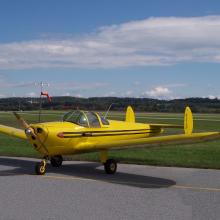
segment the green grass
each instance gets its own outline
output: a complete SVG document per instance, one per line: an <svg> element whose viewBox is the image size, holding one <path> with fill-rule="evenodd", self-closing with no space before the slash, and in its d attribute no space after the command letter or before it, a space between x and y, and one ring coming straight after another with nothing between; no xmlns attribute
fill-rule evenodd
<svg viewBox="0 0 220 220"><path fill-rule="evenodd" d="M164 166L194 167L201 168L209 168L220 169L220 140L217 141L200 143L196 144L180 145L175 145L163 147L149 148L123 150L110 152L110 157L122 162L127 163L144 164ZM0 155L15 156L40 157L39 155L31 146L28 142L9 137L4 135L0 135ZM183 114L151 113L139 113L137 116L137 122L154 123L166 123L183 124ZM208 131L220 131L220 114L195 114L195 132ZM88 153L90 154L75 155L66 157L66 159L99 161L99 153ZM12 114L6 113L0 113L0 123L2 124L19 127ZM52 121L59 120L63 112L54 112L54 115L46 115L42 116L42 121ZM38 115L28 115L24 114L23 116L29 123L38 122ZM124 114L117 112L110 113L109 118L123 120L124 118ZM182 131L170 129L166 133L166 134L183 132Z"/></svg>

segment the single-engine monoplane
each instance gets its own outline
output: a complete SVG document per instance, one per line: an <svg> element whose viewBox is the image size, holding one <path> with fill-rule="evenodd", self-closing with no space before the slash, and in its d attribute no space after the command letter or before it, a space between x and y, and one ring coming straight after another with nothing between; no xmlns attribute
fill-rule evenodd
<svg viewBox="0 0 220 220"><path fill-rule="evenodd" d="M134 111L131 106L128 106L125 117L125 121L108 120L100 114L95 112L78 110L69 112L65 114L62 121L56 122L49 122L32 124L28 124L18 113L14 112L15 117L16 117L23 129L19 129L3 125L0 125L0 132L11 136L27 140L42 156L42 161L36 164L35 170L37 175L43 175L46 171L47 162L49 161L53 167L61 167L63 160L63 155L79 154L89 152L100 152L100 161L104 166L106 174L114 174L117 169L117 163L114 159L108 158L108 151L114 149L121 149L172 144L177 144L207 141L220 138L220 132L211 132L193 133L193 116L190 108L188 106L185 111L184 125L166 124L154 124L136 123ZM184 133L182 134L168 135L165 136L161 135L166 128L176 128L183 129Z"/></svg>

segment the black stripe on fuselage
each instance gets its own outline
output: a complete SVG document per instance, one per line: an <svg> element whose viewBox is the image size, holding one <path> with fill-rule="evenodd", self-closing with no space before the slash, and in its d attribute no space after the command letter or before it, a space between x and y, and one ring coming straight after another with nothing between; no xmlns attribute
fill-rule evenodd
<svg viewBox="0 0 220 220"><path fill-rule="evenodd" d="M75 134L90 133L113 133L128 132L132 132L147 131L158 131L158 129L138 129L134 130L114 130L98 131L89 131L85 132L87 131L83 132L63 132L64 136L66 134Z"/></svg>
<svg viewBox="0 0 220 220"><path fill-rule="evenodd" d="M110 134L104 134L92 135L94 134L89 132L85 133L87 132L83 133L80 135L75 135L63 136L63 138L72 138L87 137L96 137L111 136L115 136L130 135L145 134L154 134L158 132L140 132L130 133L126 133Z"/></svg>

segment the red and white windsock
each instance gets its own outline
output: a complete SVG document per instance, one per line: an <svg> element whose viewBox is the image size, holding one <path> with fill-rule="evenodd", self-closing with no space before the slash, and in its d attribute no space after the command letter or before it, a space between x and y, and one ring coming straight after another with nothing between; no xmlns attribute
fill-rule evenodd
<svg viewBox="0 0 220 220"><path fill-rule="evenodd" d="M48 102L52 102L52 98L49 96L48 92L41 92L41 96L46 96L48 100Z"/></svg>

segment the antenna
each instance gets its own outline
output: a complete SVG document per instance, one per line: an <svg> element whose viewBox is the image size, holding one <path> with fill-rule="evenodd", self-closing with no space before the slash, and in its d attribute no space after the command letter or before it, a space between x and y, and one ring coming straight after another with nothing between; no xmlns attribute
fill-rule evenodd
<svg viewBox="0 0 220 220"><path fill-rule="evenodd" d="M104 117L106 119L107 116L113 104L114 105L116 103L111 103L111 104L108 109Z"/></svg>

